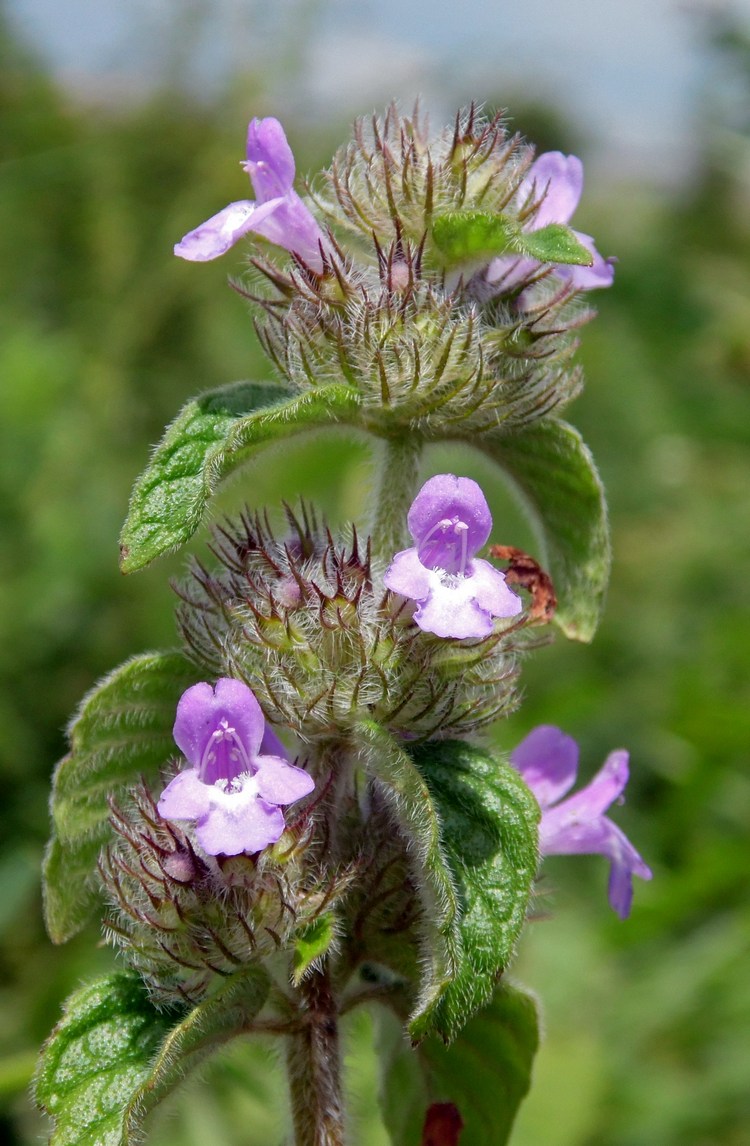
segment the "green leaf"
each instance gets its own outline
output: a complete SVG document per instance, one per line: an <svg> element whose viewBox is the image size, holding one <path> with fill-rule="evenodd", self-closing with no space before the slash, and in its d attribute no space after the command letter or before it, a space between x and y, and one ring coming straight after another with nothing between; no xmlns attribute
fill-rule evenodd
<svg viewBox="0 0 750 1146"><path fill-rule="evenodd" d="M458 1109L465 1125L460 1140L461 1146L507 1146L519 1105L529 1089L533 1061L539 1038L535 1003L532 997L520 989L506 984L497 989L491 1003L469 1021L458 1038L448 1047L430 1038L414 1049L409 1046L396 1022L383 1011L379 1013L383 1070L380 1095L384 1121L394 1146L419 1142L427 1106L434 1102L452 1102Z"/></svg>
<svg viewBox="0 0 750 1146"><path fill-rule="evenodd" d="M170 426L134 488L121 538L121 568L126 574L144 567L156 558L185 544L202 522L211 496L224 479L239 468L258 446L320 425L351 421L359 402L352 388L339 382L300 394L278 385L242 382L210 391L189 402Z"/></svg>
<svg viewBox="0 0 750 1146"><path fill-rule="evenodd" d="M436 808L427 785L412 759L386 731L374 722L364 722L359 729L361 746L370 773L376 780L400 829L409 854L412 874L422 903L422 922L421 981L419 995L409 1024L415 1038L419 1038L423 1014L430 1012L456 973L459 959L458 904L452 875L440 845L440 826Z"/></svg>
<svg viewBox="0 0 750 1146"><path fill-rule="evenodd" d="M295 985L299 984L312 964L326 953L335 939L335 916L331 913L325 913L317 918L297 935L294 948L292 977Z"/></svg>
<svg viewBox="0 0 750 1146"><path fill-rule="evenodd" d="M455 210L434 219L432 235L435 245L449 263L463 263L484 258L488 259L507 253L524 255L544 263L583 265L592 266L594 257L579 240L573 230L565 225L554 223L535 230L523 230L516 222L501 214L471 210Z"/></svg>
<svg viewBox="0 0 750 1146"><path fill-rule="evenodd" d="M515 235L515 227L503 214L483 212L478 210L455 210L434 219L432 234L435 245L449 263L461 263L484 257L490 258L511 249L511 243Z"/></svg>
<svg viewBox="0 0 750 1146"><path fill-rule="evenodd" d="M177 703L182 692L197 681L198 669L179 651L136 656L109 675L87 695L69 729L70 752L56 767L51 804L54 831L44 860L45 914L49 933L54 942L64 942L85 925L98 898L92 879L98 854L110 836L108 796L116 795L137 781L142 774L155 774L175 753L172 731Z"/></svg>
<svg viewBox="0 0 750 1146"><path fill-rule="evenodd" d="M490 999L501 972L507 967L526 919L529 900L538 861L539 805L514 768L484 751L462 741L434 741L413 749L412 755L426 781L440 818L442 847L450 865L459 896L462 958L454 978L429 1010L412 1027L413 1036L435 1033L447 1041L453 1040L472 1015Z"/></svg>
<svg viewBox="0 0 750 1146"><path fill-rule="evenodd" d="M509 478L536 529L542 549L540 559L551 575L558 596L557 624L569 638L589 642L595 633L603 607L610 566L610 545L607 512L604 490L591 454L576 430L566 423L549 418L541 420L513 433L486 435L471 441L498 464Z"/></svg>
<svg viewBox="0 0 750 1146"><path fill-rule="evenodd" d="M535 230L526 231L522 230L517 231L513 238L512 245L513 250L544 263L593 266L593 257L590 251L581 243L572 229L562 224L554 223Z"/></svg>
<svg viewBox="0 0 750 1146"><path fill-rule="evenodd" d="M109 975L75 993L66 1004L63 1017L42 1050L35 1083L36 1102L56 1121L49 1146L127 1146L141 1139L142 1122L146 1114L182 1080L211 1050L245 1029L264 1004L270 983L263 969L255 967L231 977L217 993L191 1010L182 1020L154 1009L139 977L129 972Z"/></svg>

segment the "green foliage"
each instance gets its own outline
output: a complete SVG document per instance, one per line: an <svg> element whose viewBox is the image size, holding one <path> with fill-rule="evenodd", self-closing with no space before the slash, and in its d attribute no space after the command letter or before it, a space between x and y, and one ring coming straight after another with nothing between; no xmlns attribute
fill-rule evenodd
<svg viewBox="0 0 750 1146"><path fill-rule="evenodd" d="M295 940L293 962L292 977L295 985L299 984L312 965L323 957L331 946L335 938L335 916L331 913L324 913L298 933Z"/></svg>
<svg viewBox="0 0 750 1146"><path fill-rule="evenodd" d="M331 384L301 395L274 384L241 383L219 388L190 401L167 430L150 463L135 485L121 539L121 569L127 573L143 568L160 555L178 548L191 537L203 520L210 497L222 481L241 466L258 446L322 425L347 420L357 405L353 391L347 385Z"/></svg>
<svg viewBox="0 0 750 1146"><path fill-rule="evenodd" d="M143 1117L185 1077L210 1051L247 1026L264 1004L270 982L262 970L255 968L232 977L217 993L180 1019L156 1010L149 1001L139 976L125 973L112 974L79 990L67 1002L63 1017L43 1048L35 1084L37 1102L56 1121L50 1146L128 1146L140 1140Z"/></svg>
<svg viewBox="0 0 750 1146"><path fill-rule="evenodd" d="M590 252L581 244L572 230L563 224L552 224L533 230L523 230L503 214L469 210L449 212L436 218L433 224L432 236L436 247L451 265L494 257L506 253L516 253L530 257L542 263L555 264L592 265L593 258Z"/></svg>
<svg viewBox="0 0 750 1146"><path fill-rule="evenodd" d="M440 824L436 807L423 777L405 750L383 729L372 721L360 726L360 739L369 770L376 780L406 841L411 841L411 868L422 906L422 923L421 980L419 995L410 1020L410 1028L416 1039L425 1035L425 1016L430 1013L456 973L458 965L458 903L453 878L440 844Z"/></svg>
<svg viewBox="0 0 750 1146"><path fill-rule="evenodd" d="M542 561L551 574L559 601L556 621L567 637L581 641L591 641L602 611L610 566L610 541L604 490L591 455L578 432L566 423L547 418L518 432L477 438L474 444L502 467L535 525L539 542L543 548Z"/></svg>
<svg viewBox="0 0 750 1146"><path fill-rule="evenodd" d="M171 652L136 656L109 675L85 698L69 732L71 751L59 764L55 773L51 806L54 829L45 860L45 913L49 933L55 942L63 942L83 927L98 897L91 880L99 851L110 835L108 799L134 784L142 774L154 774L174 753L172 730L177 702L183 691L196 680L197 670L181 653Z"/></svg>
<svg viewBox="0 0 750 1146"><path fill-rule="evenodd" d="M451 1102L457 1107L464 1124L460 1146L506 1146L518 1108L530 1085L532 1065L539 1041L536 1008L533 998L518 988L504 984L497 989L491 1002L470 1019L456 1040L448 1048L435 1039L425 1040L416 1050L410 1047L388 1016L381 1015L381 1052L382 1056L381 1103L385 1123L394 1146L419 1142L426 1109L432 1102Z"/></svg>
<svg viewBox="0 0 750 1146"><path fill-rule="evenodd" d="M474 1013L488 1001L499 977L509 963L526 918L533 880L537 869L537 842L538 804L511 765L463 741L436 741L422 745L411 753L428 786L439 816L442 846L452 872L459 898L461 957L455 976L432 1008L411 1025L412 1036L434 1032L450 1043Z"/></svg>
<svg viewBox="0 0 750 1146"><path fill-rule="evenodd" d="M512 249L515 237L515 229L511 220L501 214L484 212L477 210L450 211L434 219L432 233L433 240L437 248L449 263L456 264L498 255Z"/></svg>
<svg viewBox="0 0 750 1146"><path fill-rule="evenodd" d="M573 231L565 225L555 223L533 230L517 232L513 238L513 249L542 263L592 266L594 257L580 242Z"/></svg>
<svg viewBox="0 0 750 1146"><path fill-rule="evenodd" d="M375 724L364 724L361 731L369 771L375 776L406 842L412 840L409 863L422 903L419 997L409 1019L409 1033L416 1042L433 1033L448 1042L454 1039L474 1012L487 1001L510 958L524 922L537 863L538 805L513 768L462 741L428 742L408 753Z"/></svg>

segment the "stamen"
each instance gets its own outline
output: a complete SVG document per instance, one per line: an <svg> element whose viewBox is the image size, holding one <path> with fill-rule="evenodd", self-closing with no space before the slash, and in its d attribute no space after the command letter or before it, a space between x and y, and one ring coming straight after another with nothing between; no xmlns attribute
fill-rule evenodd
<svg viewBox="0 0 750 1146"><path fill-rule="evenodd" d="M444 533L454 524L454 519L444 518L435 523L435 524L424 537L420 539L419 544L420 549L428 543L435 533L439 530Z"/></svg>
<svg viewBox="0 0 750 1146"><path fill-rule="evenodd" d="M232 764L241 763L240 771L252 771L249 757L242 741L234 728L230 727L226 718L222 718L218 726L211 735L207 743L202 756L199 769L201 778L205 777L209 768L217 763L217 751L218 746L228 741L231 745L227 750L227 758Z"/></svg>
<svg viewBox="0 0 750 1146"><path fill-rule="evenodd" d="M461 554L459 572L461 576L465 576L465 572L467 563L468 551L468 524L462 521L457 521L454 527L454 532L459 533L461 537Z"/></svg>

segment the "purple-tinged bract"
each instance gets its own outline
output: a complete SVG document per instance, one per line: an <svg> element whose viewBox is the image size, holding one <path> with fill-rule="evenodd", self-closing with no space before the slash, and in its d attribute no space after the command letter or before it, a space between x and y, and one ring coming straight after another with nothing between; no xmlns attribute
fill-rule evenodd
<svg viewBox="0 0 750 1146"><path fill-rule="evenodd" d="M538 202L538 206L526 229L531 232L553 224L568 224L575 213L583 190L583 164L578 157L557 152L547 152L539 156L532 165L520 185L516 197L519 208ZM554 274L577 290L587 290L611 286L614 276L614 259L602 257L597 250L592 237L574 230L577 239L590 253L593 259L591 266L555 264ZM502 285L503 290L510 290L538 271L540 264L533 258L504 255L491 261L487 273L488 281Z"/></svg>
<svg viewBox="0 0 750 1146"><path fill-rule="evenodd" d="M632 876L650 880L652 872L621 830L604 813L614 801L620 799L628 780L628 754L624 749L612 752L590 784L563 800L575 782L578 765L578 744L554 725L542 725L533 730L511 753L510 759L536 797L542 811L540 826L540 850L542 855L563 854L602 854L610 860L608 896L610 905L622 919L629 915L633 895Z"/></svg>
<svg viewBox="0 0 750 1146"><path fill-rule="evenodd" d="M317 222L294 189L295 163L282 126L274 117L253 119L248 126L246 161L242 165L250 176L256 196L256 201L245 200L232 203L185 236L174 248L175 254L189 261L209 261L223 255L244 235L252 232L300 257L314 270L321 271L323 267L323 251L326 246L325 238Z"/></svg>
<svg viewBox="0 0 750 1146"><path fill-rule="evenodd" d="M522 610L521 600L507 587L503 573L475 555L488 539L492 524L489 508L480 487L471 479L444 473L429 479L417 495L408 514L408 526L416 546L396 554L383 579L387 588L417 602L414 621L425 631L447 638L482 638L493 632L493 617L512 617Z"/></svg>
<svg viewBox="0 0 750 1146"><path fill-rule="evenodd" d="M253 692L241 681L221 677L214 688L204 681L191 687L180 698L174 728L174 739L192 767L179 773L163 790L157 808L164 819L194 821L199 845L210 855L252 854L279 840L285 826L280 806L290 804L310 793L315 787L311 775L277 755L282 747L274 733L265 728L265 720Z"/></svg>

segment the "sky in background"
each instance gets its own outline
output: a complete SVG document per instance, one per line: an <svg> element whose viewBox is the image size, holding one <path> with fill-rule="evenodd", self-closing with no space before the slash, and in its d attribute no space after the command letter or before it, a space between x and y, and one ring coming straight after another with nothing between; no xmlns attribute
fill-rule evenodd
<svg viewBox="0 0 750 1146"><path fill-rule="evenodd" d="M88 98L132 98L163 74L166 60L200 90L215 91L233 70L261 66L278 75L279 111L305 116L343 116L372 111L395 95L409 105L419 92L438 118L472 98L513 106L513 101L550 102L580 123L594 161L618 175L646 173L657 183L676 182L689 167L694 150L696 114L721 78L705 46L705 15L728 10L750 25L750 0L505 0L277 0L272 4L249 0L6 0L7 11L26 41L43 54L63 80Z"/></svg>

